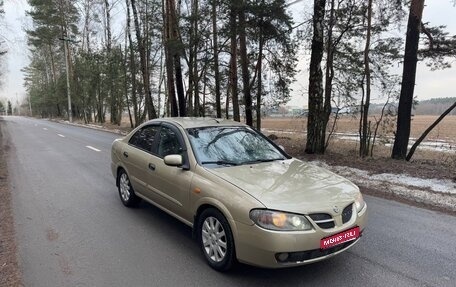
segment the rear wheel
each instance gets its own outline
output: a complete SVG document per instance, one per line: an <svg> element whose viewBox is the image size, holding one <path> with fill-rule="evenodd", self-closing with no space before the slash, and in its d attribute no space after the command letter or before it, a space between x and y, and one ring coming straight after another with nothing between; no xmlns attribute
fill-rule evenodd
<svg viewBox="0 0 456 287"><path fill-rule="evenodd" d="M226 271L230 269L235 261L235 248L231 229L226 219L221 212L214 208L210 208L203 211L201 215L199 216L197 233L198 235L198 239L202 252L210 266L217 271Z"/></svg>
<svg viewBox="0 0 456 287"><path fill-rule="evenodd" d="M138 205L141 200L140 198L136 196L132 187L128 176L126 172L122 169L118 171L118 189L120 197L121 200L124 205L128 207L134 207Z"/></svg>

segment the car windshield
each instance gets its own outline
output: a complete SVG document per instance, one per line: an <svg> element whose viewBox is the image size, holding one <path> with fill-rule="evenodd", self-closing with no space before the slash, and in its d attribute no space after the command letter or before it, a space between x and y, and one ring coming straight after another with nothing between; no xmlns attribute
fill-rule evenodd
<svg viewBox="0 0 456 287"><path fill-rule="evenodd" d="M199 163L203 165L228 166L256 163L285 159L285 156L263 137L255 131L245 127L206 127L204 128L192 128L187 130L192 147Z"/></svg>

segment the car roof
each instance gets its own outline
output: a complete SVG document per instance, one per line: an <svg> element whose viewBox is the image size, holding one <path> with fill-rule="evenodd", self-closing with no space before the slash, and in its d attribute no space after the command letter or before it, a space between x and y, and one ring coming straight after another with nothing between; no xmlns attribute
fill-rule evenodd
<svg viewBox="0 0 456 287"><path fill-rule="evenodd" d="M150 123L155 122L166 122L178 125L185 129L190 128L210 127L219 126L246 126L245 124L231 120L217 118L199 117L174 117L172 118L162 118L156 119L149 121Z"/></svg>

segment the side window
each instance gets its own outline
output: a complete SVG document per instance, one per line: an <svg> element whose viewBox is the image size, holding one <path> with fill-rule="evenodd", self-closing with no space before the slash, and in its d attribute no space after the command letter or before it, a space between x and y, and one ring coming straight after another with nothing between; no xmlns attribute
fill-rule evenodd
<svg viewBox="0 0 456 287"><path fill-rule="evenodd" d="M167 127L162 127L160 131L160 142L158 148L158 155L163 158L164 157L168 155L175 154L182 154L182 147L180 143L179 142L177 134L171 129Z"/></svg>
<svg viewBox="0 0 456 287"><path fill-rule="evenodd" d="M153 147L157 132L159 128L158 126L146 126L136 132L130 139L129 144L146 151L151 152L153 151Z"/></svg>

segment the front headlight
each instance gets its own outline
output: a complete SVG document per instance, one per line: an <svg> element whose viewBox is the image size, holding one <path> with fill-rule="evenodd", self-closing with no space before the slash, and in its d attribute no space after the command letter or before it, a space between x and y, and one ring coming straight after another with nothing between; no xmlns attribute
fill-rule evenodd
<svg viewBox="0 0 456 287"><path fill-rule="evenodd" d="M312 226L306 218L305 216L277 211L261 209L255 209L250 212L250 218L259 226L266 229L278 231L300 231L311 230Z"/></svg>
<svg viewBox="0 0 456 287"><path fill-rule="evenodd" d="M355 205L357 212L359 212L363 209L365 205L365 200L364 202L363 197L361 193L358 193L360 194L356 197L355 201Z"/></svg>

